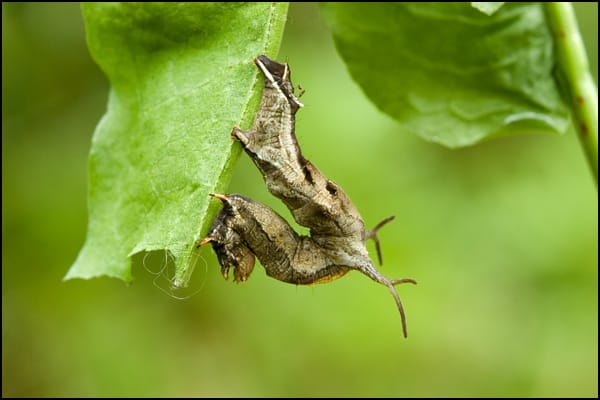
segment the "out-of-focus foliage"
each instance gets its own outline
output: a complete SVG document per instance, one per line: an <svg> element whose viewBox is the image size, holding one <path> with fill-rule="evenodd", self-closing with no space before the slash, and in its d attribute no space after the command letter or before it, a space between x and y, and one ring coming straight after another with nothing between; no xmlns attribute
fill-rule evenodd
<svg viewBox="0 0 600 400"><path fill-rule="evenodd" d="M349 77L313 5L292 5L279 59L290 61L296 81L306 89L296 131L305 156L345 189L370 225L393 213L397 219L381 231L386 276L417 278L417 287L399 287L407 311L410 338L402 339L399 317L385 290L357 273L330 284L296 288L266 277L259 266L247 283L238 285L223 280L211 249L204 249L189 289L198 293L182 301L161 292L167 281L150 273L161 269L161 255L136 260L133 285L110 279L61 281L84 241L86 226L86 166L92 131L106 108L108 84L87 53L80 7L72 4L9 4L3 3L3 219L2 392L4 396L548 396L597 396L597 196L575 134L509 137L453 152L399 131L398 124L376 110ZM268 204L290 219L286 208L270 196L253 164L242 154L230 189ZM597 4L576 5L593 68L597 72Z"/></svg>
<svg viewBox="0 0 600 400"><path fill-rule="evenodd" d="M553 73L555 64L554 41L544 14L544 5L531 3L507 4L489 15L467 2L442 4L418 3L322 3L323 14L333 33L336 46L351 75L377 107L399 121L406 129L428 140L452 147L467 146L497 135L511 135L537 132L565 132L569 125L569 111L559 92ZM485 3L489 12L493 4Z"/></svg>
<svg viewBox="0 0 600 400"><path fill-rule="evenodd" d="M506 3L503 2L471 2L471 6L488 15L492 15L498 10Z"/></svg>

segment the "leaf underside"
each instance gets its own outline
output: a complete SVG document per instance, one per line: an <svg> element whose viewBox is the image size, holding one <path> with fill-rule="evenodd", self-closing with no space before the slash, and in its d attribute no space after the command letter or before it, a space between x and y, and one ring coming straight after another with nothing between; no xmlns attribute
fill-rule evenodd
<svg viewBox="0 0 600 400"><path fill-rule="evenodd" d="M561 97L553 73L555 62L553 42L541 4L463 3L321 3L321 12L332 33L336 46L353 78L377 107L400 122L404 128L430 141L453 147L470 145L490 137L517 133L546 132L564 133L569 125L568 107Z"/></svg>
<svg viewBox="0 0 600 400"><path fill-rule="evenodd" d="M209 206L209 194L227 186L233 164L239 154L239 146L234 146L229 134L234 124L249 126L259 102L261 84L252 61L258 54L277 55L288 8L286 3L87 3L82 6L90 52L111 83L107 112L96 127L89 156L88 230L85 245L64 279L109 276L131 281L131 256L142 251L165 250L175 258L176 285L184 287L192 270L196 241L208 230L216 209Z"/></svg>

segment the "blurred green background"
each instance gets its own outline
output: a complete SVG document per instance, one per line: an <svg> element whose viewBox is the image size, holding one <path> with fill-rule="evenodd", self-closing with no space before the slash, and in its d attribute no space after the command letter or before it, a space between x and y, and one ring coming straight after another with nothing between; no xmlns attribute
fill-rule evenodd
<svg viewBox="0 0 600 400"><path fill-rule="evenodd" d="M86 163L92 132L105 110L109 85L87 52L81 12L78 4L2 4L2 396L437 396L598 396L597 191L575 134L510 137L459 150L447 150L402 132L402 127L375 109L350 79L313 4L292 4L279 59L290 61L295 79L307 90L296 130L305 155L349 193L369 226L394 213L396 220L381 231L385 276L417 278L418 286L398 286L407 312L409 339L404 341L395 304L385 288L356 273L324 286L296 287L269 279L259 266L247 283L236 285L221 278L214 254L206 247L191 284L195 295L183 300L172 298L156 287L166 285L137 263L131 287L112 279L61 281L84 242L86 227ZM289 212L269 195L255 166L242 154L230 189L271 205L289 219ZM575 5L597 82L597 3Z"/></svg>

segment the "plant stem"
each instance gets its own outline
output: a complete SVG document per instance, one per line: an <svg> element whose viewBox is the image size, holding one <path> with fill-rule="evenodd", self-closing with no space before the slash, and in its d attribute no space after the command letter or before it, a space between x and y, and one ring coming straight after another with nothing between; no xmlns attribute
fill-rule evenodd
<svg viewBox="0 0 600 400"><path fill-rule="evenodd" d="M585 153L595 179L596 187L598 183L598 106L597 89L589 70L588 60L572 5L567 2L553 2L545 4L546 13L555 41L559 71L564 79L566 84L564 88L571 107L578 136Z"/></svg>

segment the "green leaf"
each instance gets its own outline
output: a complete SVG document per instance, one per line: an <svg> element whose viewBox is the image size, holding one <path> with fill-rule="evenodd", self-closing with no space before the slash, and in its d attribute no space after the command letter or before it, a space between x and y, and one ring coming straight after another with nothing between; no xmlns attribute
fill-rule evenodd
<svg viewBox="0 0 600 400"><path fill-rule="evenodd" d="M470 3L367 3L321 3L322 15L332 31L336 46L353 78L377 107L397 120L406 128L427 140L453 147L470 145L492 136L530 132L565 132L569 125L568 109L561 96L552 74L555 62L553 43L541 4L506 4L490 17L472 7Z"/></svg>
<svg viewBox="0 0 600 400"><path fill-rule="evenodd" d="M484 13L487 15L491 15L494 13L504 5L504 2L471 2L471 5L475 8Z"/></svg>
<svg viewBox="0 0 600 400"><path fill-rule="evenodd" d="M131 281L131 256L142 251L167 250L176 260L175 286L185 286L192 270L196 242L208 229L216 209L209 207L209 193L221 191L228 183L232 166L240 151L233 143L229 135L234 124L249 126L258 105L261 86L252 59L260 54L277 55L287 13L288 3L88 3L82 6L90 52L111 83L108 109L96 128L89 157L88 231L84 246L65 278L90 278L104 275Z"/></svg>

